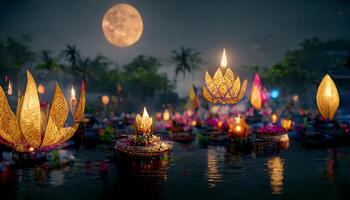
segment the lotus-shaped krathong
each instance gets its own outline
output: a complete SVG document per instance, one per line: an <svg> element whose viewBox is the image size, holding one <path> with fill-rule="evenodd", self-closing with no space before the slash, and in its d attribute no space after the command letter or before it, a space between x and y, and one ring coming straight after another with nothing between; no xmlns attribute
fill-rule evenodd
<svg viewBox="0 0 350 200"><path fill-rule="evenodd" d="M27 71L27 83L24 95L18 98L16 115L12 112L3 89L0 86L0 103L1 107L0 118L0 142L1 142L19 152L38 152L50 150L58 146L73 136L78 127L80 122L83 118L85 106L85 92L84 83L82 83L80 99L76 110L73 115L74 121L71 127L64 127L68 114L68 106L65 98L58 84L56 83L55 93L48 113L41 110L36 83L29 71Z"/></svg>
<svg viewBox="0 0 350 200"><path fill-rule="evenodd" d="M207 70L206 72L205 79L205 85L203 88L203 95L206 100L212 103L216 103L216 102L224 104L235 104L239 102L244 96L247 88L247 80L244 80L241 86L240 76L235 76L231 69L227 67L227 63L226 54L224 49L221 62L221 67L218 68L212 79Z"/></svg>

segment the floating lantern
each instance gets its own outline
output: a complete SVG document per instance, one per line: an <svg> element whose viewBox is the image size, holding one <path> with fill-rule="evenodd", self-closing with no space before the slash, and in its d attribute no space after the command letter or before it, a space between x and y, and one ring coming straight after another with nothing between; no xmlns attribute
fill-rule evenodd
<svg viewBox="0 0 350 200"><path fill-rule="evenodd" d="M0 121L0 141L19 152L45 151L53 148L61 144L70 138L76 131L83 117L85 106L85 93L84 84L82 84L80 99L76 112L73 113L74 121L72 127L64 127L68 114L68 108L66 100L58 84L56 86L52 103L48 115L42 115L36 84L30 72L27 70L27 83L25 92L23 96L19 97L16 115L12 112L8 103L3 89L0 86L0 102L1 106Z"/></svg>
<svg viewBox="0 0 350 200"><path fill-rule="evenodd" d="M13 93L13 89L11 80L10 82L9 80L7 94L10 95L14 94Z"/></svg>
<svg viewBox="0 0 350 200"><path fill-rule="evenodd" d="M339 106L340 99L339 96L337 88L335 84L329 75L327 74L322 80L319 86L317 91L316 100L319 112L320 112L323 117L329 120L333 120L335 114Z"/></svg>
<svg viewBox="0 0 350 200"><path fill-rule="evenodd" d="M292 120L290 119L281 119L281 125L284 129L289 130L292 128Z"/></svg>
<svg viewBox="0 0 350 200"><path fill-rule="evenodd" d="M135 120L135 127L137 131L137 133L142 135L149 134L151 133L153 120L149 116L147 112L146 108L144 108L142 118L138 113Z"/></svg>
<svg viewBox="0 0 350 200"><path fill-rule="evenodd" d="M235 117L233 122L229 123L229 129L228 131L230 136L233 136L241 138L243 137L243 138L247 136L247 133L249 128L244 119L239 116Z"/></svg>
<svg viewBox="0 0 350 200"><path fill-rule="evenodd" d="M253 85L251 93L250 101L252 106L257 110L260 110L261 109L262 101L261 96L261 92L258 87Z"/></svg>
<svg viewBox="0 0 350 200"><path fill-rule="evenodd" d="M104 106L108 105L109 101L109 96L105 95L104 94L101 98L102 103Z"/></svg>
<svg viewBox="0 0 350 200"><path fill-rule="evenodd" d="M274 125L276 123L278 118L276 114L272 114L271 117L271 121Z"/></svg>
<svg viewBox="0 0 350 200"><path fill-rule="evenodd" d="M236 104L244 97L247 86L247 80L244 80L242 86L240 80L239 76L235 76L231 69L227 67L227 61L225 49L224 49L222 54L221 65L217 70L212 78L206 70L205 79L205 85L203 88L203 95L206 100L212 103L218 102L224 104Z"/></svg>
<svg viewBox="0 0 350 200"><path fill-rule="evenodd" d="M170 112L166 109L163 114L163 119L164 121L168 121L170 118Z"/></svg>
<svg viewBox="0 0 350 200"><path fill-rule="evenodd" d="M144 157L142 158L149 157L147 158L162 156L166 153L172 150L173 143L167 140L163 140L159 137L152 134L152 128L153 120L149 116L146 109L144 107L142 116L138 114L135 119L135 127L136 131L131 134L129 138L125 138L117 140L115 149L120 153L126 154L130 156L137 157Z"/></svg>
<svg viewBox="0 0 350 200"><path fill-rule="evenodd" d="M41 94L45 94L46 89L44 85L43 84L39 84L38 89L38 93Z"/></svg>

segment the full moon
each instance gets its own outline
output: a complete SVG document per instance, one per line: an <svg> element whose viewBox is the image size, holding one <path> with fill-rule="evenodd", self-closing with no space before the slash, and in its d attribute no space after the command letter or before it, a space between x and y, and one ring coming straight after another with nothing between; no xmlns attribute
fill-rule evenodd
<svg viewBox="0 0 350 200"><path fill-rule="evenodd" d="M103 18L102 24L102 28L104 35L109 42L114 45L120 47L127 47L132 45L139 40L142 34L143 30L143 24L141 16L139 12L132 6L128 4L116 4L108 10L105 14Z"/></svg>

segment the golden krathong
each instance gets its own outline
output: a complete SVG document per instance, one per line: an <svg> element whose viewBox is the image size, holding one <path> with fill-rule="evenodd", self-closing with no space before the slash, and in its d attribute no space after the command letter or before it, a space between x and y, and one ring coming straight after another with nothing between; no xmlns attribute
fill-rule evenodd
<svg viewBox="0 0 350 200"><path fill-rule="evenodd" d="M152 130L152 126L153 122L152 118L150 118L147 112L146 108L144 108L143 112L143 116L141 117L138 113L135 120L135 127L138 134L143 134L141 135L150 134Z"/></svg>
<svg viewBox="0 0 350 200"><path fill-rule="evenodd" d="M319 112L320 112L323 117L329 120L333 120L335 114L339 106L340 100L337 88L335 84L329 75L327 74L322 80L318 88L317 93L316 99Z"/></svg>
<svg viewBox="0 0 350 200"><path fill-rule="evenodd" d="M76 111L74 114L74 124L70 127L64 127L64 125L68 116L68 106L65 97L57 83L56 86L54 95L48 115L47 115L41 110L36 83L29 71L27 71L27 84L24 96L19 97L17 107L16 115L12 112L2 88L0 86L0 102L1 106L0 121L0 141L20 152L44 151L61 144L73 136L79 125L79 124L83 117L85 106L85 94L84 85L83 83L79 103Z"/></svg>
<svg viewBox="0 0 350 200"><path fill-rule="evenodd" d="M205 85L203 88L203 95L206 100L212 103L218 102L224 104L236 104L244 97L247 86L247 80L244 80L241 87L240 76L235 76L231 69L227 67L227 61L225 49L224 48L221 63L221 67L219 67L212 78L206 70L205 79Z"/></svg>

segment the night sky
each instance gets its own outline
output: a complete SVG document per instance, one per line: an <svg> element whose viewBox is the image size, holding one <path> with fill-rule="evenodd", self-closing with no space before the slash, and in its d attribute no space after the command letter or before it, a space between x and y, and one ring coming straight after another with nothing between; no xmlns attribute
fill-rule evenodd
<svg viewBox="0 0 350 200"><path fill-rule="evenodd" d="M171 50L176 49L183 45L194 48L202 52L207 64L203 67L212 70L220 63L222 47L228 50L229 65L238 68L244 65L256 64L267 66L279 61L287 49L296 48L296 44L309 37L318 37L325 40L331 38L349 39L350 33L350 1L346 0L282 0L246 0L242 1L208 0L136 0L132 1L100 0L2 0L0 4L0 39L10 36L16 37L25 34L31 34L34 49L51 49L56 53L63 49L66 44L76 44L82 55L93 56L100 52L121 64L127 63L133 58L140 54L151 55L160 58L164 65L170 65L167 61ZM118 3L129 3L138 9L142 16L144 25L144 31L140 40L134 45L128 48L120 48L110 45L102 34L101 23L104 13L113 5ZM166 71L174 71L170 66ZM200 80L201 75L197 75Z"/></svg>

